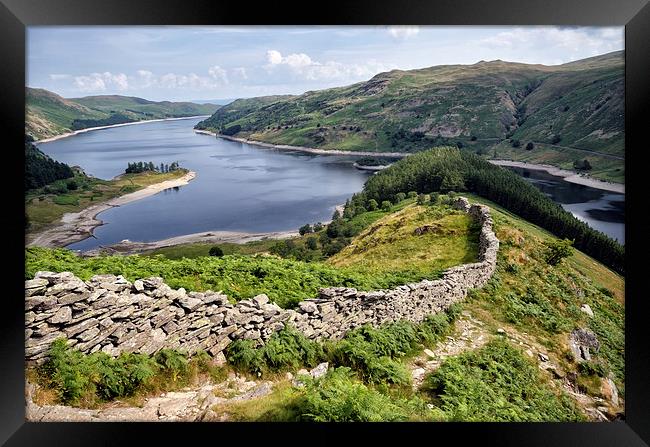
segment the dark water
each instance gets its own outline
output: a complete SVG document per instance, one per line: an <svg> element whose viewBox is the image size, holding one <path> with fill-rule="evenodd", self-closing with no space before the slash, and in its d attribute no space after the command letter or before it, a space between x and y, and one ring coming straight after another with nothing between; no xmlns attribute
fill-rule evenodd
<svg viewBox="0 0 650 447"><path fill-rule="evenodd" d="M43 151L57 160L82 167L88 175L109 179L123 172L128 162L151 161L156 165L178 161L181 166L196 171L197 177L187 185L164 191L152 196L104 211L97 216L106 223L94 230L94 237L69 245L70 249L85 250L126 240L148 242L180 235L214 230L256 232L283 231L295 229L304 224L330 220L336 206L360 190L371 173L355 169L351 164L356 157L324 156L262 148L195 133L192 127L201 119L195 119L158 122L93 131L38 145Z"/></svg>
<svg viewBox="0 0 650 447"><path fill-rule="evenodd" d="M508 167L534 185L555 201L561 204L563 208L592 227L606 234L624 244L625 226L624 212L625 200L625 195L593 188L568 182L560 177L554 176L544 171L513 167Z"/></svg>

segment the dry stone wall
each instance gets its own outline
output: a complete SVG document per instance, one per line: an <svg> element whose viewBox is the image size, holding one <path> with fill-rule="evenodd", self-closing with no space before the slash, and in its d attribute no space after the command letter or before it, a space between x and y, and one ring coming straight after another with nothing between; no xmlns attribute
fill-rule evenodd
<svg viewBox="0 0 650 447"><path fill-rule="evenodd" d="M391 289L366 292L350 288L335 287L320 289L320 297L300 302L297 310L285 310L273 303L264 294L232 304L226 295L219 292L187 292L182 288L174 291L158 276L129 282L123 276L97 275L86 282L69 273L38 272L33 279L25 282L25 321L26 361L40 363L45 359L50 343L60 337L67 338L69 344L87 354L102 350L113 357L125 352L154 353L163 348L181 349L191 353L201 349L217 356L235 339L250 339L262 344L275 332L290 324L312 339L339 339L352 329L367 323L377 326L384 323L401 320L420 322L428 315L442 311L465 297L469 289L481 287L489 280L495 269L499 242L492 229L493 224L488 207L471 204L461 196L454 203L455 207L471 214L481 224L478 262L447 269L440 280L425 280Z"/></svg>

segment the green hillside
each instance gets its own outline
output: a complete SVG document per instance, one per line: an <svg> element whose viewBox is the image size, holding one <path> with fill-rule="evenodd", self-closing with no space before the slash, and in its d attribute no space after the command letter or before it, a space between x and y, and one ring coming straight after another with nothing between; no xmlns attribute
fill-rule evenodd
<svg viewBox="0 0 650 447"><path fill-rule="evenodd" d="M58 135L79 129L151 119L204 115L209 115L220 107L212 104L197 104L186 102L171 102L167 101L159 102L149 101L141 98L112 95L92 96L80 98L64 98L52 92L42 89L36 89L27 87L26 92L27 113L26 118L26 134L30 135L37 139L41 139Z"/></svg>
<svg viewBox="0 0 650 447"><path fill-rule="evenodd" d="M447 65L407 71L397 70L379 74L368 81L343 87L307 92L299 96L275 96L239 100L221 108L196 127L271 143L356 151L415 152L437 145L452 144L492 157L541 161L570 168L575 160L589 157L595 176L617 181L623 181L624 133L624 52L619 51L562 65L550 66L494 61L482 61L472 65ZM521 140L519 147L513 147L514 140ZM533 142L533 149L525 149L528 142Z"/></svg>

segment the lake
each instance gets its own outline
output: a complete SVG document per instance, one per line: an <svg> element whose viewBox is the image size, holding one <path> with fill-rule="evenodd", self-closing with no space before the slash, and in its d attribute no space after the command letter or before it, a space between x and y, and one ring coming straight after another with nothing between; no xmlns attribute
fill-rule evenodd
<svg viewBox="0 0 650 447"><path fill-rule="evenodd" d="M366 180L372 173L355 169L352 164L357 157L341 156L325 156L263 148L195 133L193 128L203 117L183 120L155 122L97 130L38 145L41 150L55 159L71 165L80 165L88 175L109 179L123 172L129 162L151 161L156 165L178 161L181 166L195 171L198 175L188 185L173 189L102 212L98 216L105 224L93 230L96 238L89 238L66 247L75 250L86 250L126 240L148 242L191 233L210 231L268 232L293 230L307 223L330 220L336 205L343 204L352 194L361 190Z"/></svg>
<svg viewBox="0 0 650 447"><path fill-rule="evenodd" d="M606 234L624 244L625 240L625 217L624 213L625 203L625 195L567 182L563 178L549 174L545 171L514 167L508 167L538 188L572 214L592 227Z"/></svg>
<svg viewBox="0 0 650 447"><path fill-rule="evenodd" d="M178 161L181 166L197 172L197 177L186 186L167 190L153 196L102 212L98 216L105 224L95 229L94 237L69 245L70 250L87 250L125 240L148 242L186 234L209 231L269 232L293 230L307 223L330 220L336 205L342 204L354 193L359 191L372 172L356 170L352 165L357 156L327 156L271 149L225 140L194 132L193 128L202 118L155 122L97 130L38 145L40 149L57 160L82 167L86 173L100 178L109 179L123 172L129 162L151 161L156 165ZM542 171L510 167L577 217L597 229L624 243L624 195L574 184Z"/></svg>

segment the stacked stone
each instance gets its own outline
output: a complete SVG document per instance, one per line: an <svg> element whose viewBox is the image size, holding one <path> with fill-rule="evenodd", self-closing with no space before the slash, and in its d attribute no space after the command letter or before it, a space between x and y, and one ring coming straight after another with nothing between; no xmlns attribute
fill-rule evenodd
<svg viewBox="0 0 650 447"><path fill-rule="evenodd" d="M405 320L417 323L463 299L471 288L482 287L494 273L499 242L492 230L493 223L487 206L471 205L462 196L454 202L455 207L471 214L481 225L478 262L447 269L439 281L425 280L387 290L364 292L353 288L337 287L321 289L319 298L301 301L296 310L283 310L263 294L233 305L222 292L187 292L182 288L174 290L157 277L128 282L123 276L97 275L85 282L70 273L37 272L34 279L25 281L26 359L40 363L46 356L50 343L60 337L66 337L70 345L85 353L101 351L115 357L124 351L152 354L164 348L181 349L191 353L202 350L216 356L234 340L241 339L252 340L260 346L275 332L290 324L310 339L340 339L349 331L364 324L378 326L384 323Z"/></svg>

